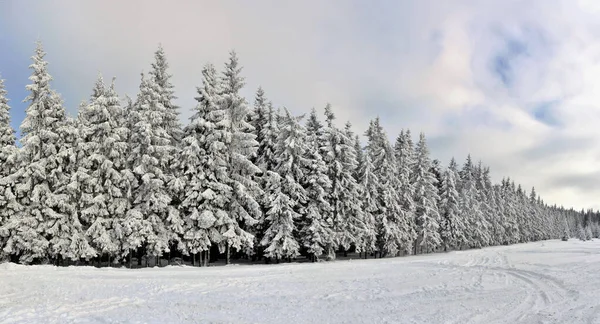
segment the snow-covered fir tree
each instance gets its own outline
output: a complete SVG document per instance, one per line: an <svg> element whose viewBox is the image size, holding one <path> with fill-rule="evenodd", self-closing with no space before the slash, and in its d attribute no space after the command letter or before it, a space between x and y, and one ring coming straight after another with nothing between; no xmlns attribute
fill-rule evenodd
<svg viewBox="0 0 600 324"><path fill-rule="evenodd" d="M259 87L257 91L255 96L253 109L248 113L247 118L248 122L253 128L253 133L255 134L258 145L257 152L252 157L252 161L256 164L257 157L264 153L260 150L265 148L260 144L264 142L263 131L268 122L269 106L265 93L262 87Z"/></svg>
<svg viewBox="0 0 600 324"><path fill-rule="evenodd" d="M502 192L501 197L503 202L504 210L504 223L503 221L505 235L503 241L505 242L502 244L514 244L520 242L520 233L518 221L518 213L516 204L517 202L515 197L514 182L512 186L511 185L510 179L507 178L502 180Z"/></svg>
<svg viewBox="0 0 600 324"><path fill-rule="evenodd" d="M168 251L172 248L172 244L181 243L181 237L183 229L183 222L180 216L178 207L181 202L178 193L182 191L185 184L180 181L181 177L177 174L180 151L180 145L183 134L181 125L179 121L179 107L172 102L177 98L174 94L174 87L171 81L172 74L168 71L169 67L164 49L161 44L155 53L155 59L153 63L149 75L156 87L157 99L164 109L164 114L162 118L162 125L171 140L169 151L169 165L164 171L168 187L168 191L172 201L169 204L168 213L166 221L169 240L170 245Z"/></svg>
<svg viewBox="0 0 600 324"><path fill-rule="evenodd" d="M262 172L251 160L258 147L252 126L247 121L248 109L246 99L239 93L244 85L244 79L240 74L242 69L238 61L237 54L232 50L229 60L225 65L225 69L221 78L221 104L226 113L223 122L226 126L229 133L227 164L233 195L228 204L228 218L223 226L219 226L224 239L219 246L226 254L226 262L229 263L230 247L240 250L253 251L253 237L248 231L249 227L255 224L262 214L261 207L257 200L264 194L255 179L256 174Z"/></svg>
<svg viewBox="0 0 600 324"><path fill-rule="evenodd" d="M439 211L441 216L440 231L442 241L445 250L452 249L460 249L468 244L465 237L466 225L459 209L459 201L460 197L457 189L458 173L456 161L452 158L448 167L444 172L442 176L442 184L440 192L440 202Z"/></svg>
<svg viewBox="0 0 600 324"><path fill-rule="evenodd" d="M147 255L159 257L165 252L169 252L169 242L171 238L168 221L171 199L168 187L171 157L173 152L172 139L165 127L164 119L166 114L166 109L160 100L160 89L153 78L147 78L143 74L134 110L128 113L132 119L131 134L129 142L131 152L128 161L135 178L132 189L132 204L125 221L125 227L136 233L126 232L127 239L124 246L131 248L142 245Z"/></svg>
<svg viewBox="0 0 600 324"><path fill-rule="evenodd" d="M413 172L415 161L415 153L411 134L410 130L402 130L396 140L394 147L394 155L396 162L396 173L398 181L398 186L397 191L400 196L400 206L403 211L408 224L413 230L411 233L412 240L416 240L415 223L415 210L414 193ZM417 244L411 243L413 246L413 253L416 253Z"/></svg>
<svg viewBox="0 0 600 324"><path fill-rule="evenodd" d="M484 230L485 230L487 239L482 243L484 247L492 244L492 236L491 234L493 230L494 213L492 209L491 192L491 184L488 179L489 175L487 175L481 161L474 168L473 174L476 190L476 199L479 203Z"/></svg>
<svg viewBox="0 0 600 324"><path fill-rule="evenodd" d="M0 170L0 177L4 177L9 175L12 172L15 165L16 141L15 132L10 123L10 107L8 104L7 92L4 84L4 80L0 78L0 165L4 166Z"/></svg>
<svg viewBox="0 0 600 324"><path fill-rule="evenodd" d="M4 80L0 78L0 165L2 166L0 169L0 260L2 260L4 255L3 251L4 243L7 239L8 233L2 233L3 225L7 223L10 217L18 212L20 205L15 201L16 197L14 193L14 181L9 176L16 171L17 163L16 165L17 154L16 139L14 130L10 124L10 107L8 104L7 92L4 85Z"/></svg>
<svg viewBox="0 0 600 324"><path fill-rule="evenodd" d="M299 122L299 118L292 116L286 108L285 113L282 117L282 122L279 128L279 134L275 154L277 164L274 171L268 175L273 178L268 182L269 186L266 190L269 196L270 204L265 220L265 233L260 243L265 247L265 256L276 259L293 258L299 255L300 244L296 236L297 224L306 212L304 207L307 201L307 193L302 184L305 176L304 172L308 162L305 157L306 151L306 135L304 127Z"/></svg>
<svg viewBox="0 0 600 324"><path fill-rule="evenodd" d="M399 253L410 253L412 245L416 235L414 229L411 225L410 214L402 209L402 197L398 191L401 186L394 154L393 150L381 125L378 117L371 122L366 134L368 139L367 153L373 162L375 173L379 181L377 191L377 203L378 211L376 215L378 238L377 248L381 255L395 256Z"/></svg>
<svg viewBox="0 0 600 324"><path fill-rule="evenodd" d="M475 171L475 167L472 162L471 156L469 155L460 173L461 180L460 183L460 209L464 218L468 225L466 235L470 247L475 248L479 248L487 245L489 241L489 227L482 210L482 203L478 197L477 182Z"/></svg>
<svg viewBox="0 0 600 324"><path fill-rule="evenodd" d="M266 188L270 186L268 182L276 179L269 173L274 171L277 164L275 153L279 131L277 120L277 114L271 102L267 103L267 110L263 114L263 119L255 121L261 124L258 128L261 134L255 129L259 143L256 155L253 162L260 168L261 173L256 176L256 180L261 188ZM256 224L252 227L254 236L255 253L254 257L262 258L264 247L260 244L265 230L265 221L266 213L270 207L269 193L263 190L262 194L259 200L261 208L261 214L257 219Z"/></svg>
<svg viewBox="0 0 600 324"><path fill-rule="evenodd" d="M378 249L377 243L378 225L376 218L378 213L378 204L377 200L378 194L378 187L379 181L375 172L371 157L369 154L360 154L358 177L357 181L359 182L360 194L362 198L362 207L364 215L365 231L363 246L366 258L368 254L375 253ZM358 137L355 139L357 152L362 152L362 150Z"/></svg>
<svg viewBox="0 0 600 324"><path fill-rule="evenodd" d="M106 255L114 257L129 253L129 251L122 251L122 246L127 230L123 228L125 216L129 209L130 203L128 195L130 180L128 176L127 152L128 148L128 130L123 121L123 113L118 96L116 92L114 80L108 88L100 75L97 81L89 104L81 108L79 115L79 138L77 152L79 169L71 178L71 186L81 192L77 196L81 219L87 227L86 235L91 245L99 256Z"/></svg>
<svg viewBox="0 0 600 324"><path fill-rule="evenodd" d="M152 64L152 68L149 73L150 77L155 85L159 103L164 107L164 116L162 122L165 129L172 140L172 145L176 146L179 142L182 136L182 129L179 120L179 107L172 102L177 98L174 94L174 87L171 81L172 76L168 70L169 66L164 49L160 44L154 56L155 60Z"/></svg>
<svg viewBox="0 0 600 324"><path fill-rule="evenodd" d="M329 195L330 203L333 209L333 227L336 237L336 245L343 250L349 250L353 244L358 252L362 251L366 229L363 219L364 215L361 207L360 188L354 176L354 171L357 167L356 153L354 151L354 137L348 131L344 132L334 125L335 116L329 103L325 108L326 124L323 133L325 143L323 149L324 159L329 168L328 173L332 186Z"/></svg>
<svg viewBox="0 0 600 324"><path fill-rule="evenodd" d="M212 64L206 64L202 71L203 76L202 85L196 89L198 93L196 110L189 125L185 128L180 165L180 173L185 184L181 199L180 210L185 221L183 253L188 254L206 253L210 249L211 245L220 243L223 239L222 234L218 231L217 226L225 226L231 221L227 212L227 205L231 198L232 192L231 183L227 171L227 164L229 133L225 124L225 111L220 104L220 85L216 70Z"/></svg>
<svg viewBox="0 0 600 324"><path fill-rule="evenodd" d="M61 167L63 175L54 190L55 197L60 201L55 208L61 213L55 217L50 226L48 231L51 237L49 242L50 246L51 254L57 263L66 258L76 261L83 259L87 260L97 254L90 246L88 240L85 236L85 226L80 221L80 208L77 197L80 195L80 189L76 182L71 181L79 168L79 160L77 156L77 147L80 139L76 120L66 115L65 119L56 130L57 135L63 140L62 144L57 155L59 159L58 163ZM57 105L62 105L62 100L57 96Z"/></svg>
<svg viewBox="0 0 600 324"><path fill-rule="evenodd" d="M416 242L417 246L417 253L427 253L434 252L442 243L439 232L440 217L437 205L439 199L437 191L437 180L432 170L432 166L426 142L424 133L421 133L416 149L414 169L413 172L414 193L416 230L417 238Z"/></svg>
<svg viewBox="0 0 600 324"><path fill-rule="evenodd" d="M334 252L335 237L332 227L332 213L333 209L329 203L327 194L331 188L331 182L327 174L327 166L322 157L320 150L322 130L322 126L316 117L314 109L307 123L307 128L310 127L311 131L307 132L304 174L302 181L303 185L306 189L307 200L304 214L305 218L300 227L300 231L299 235L303 245L314 260L325 254L331 257Z"/></svg>
<svg viewBox="0 0 600 324"><path fill-rule="evenodd" d="M68 126L65 112L60 96L49 87L52 78L48 72L42 45L38 43L30 67L32 74L29 79L32 83L26 87L30 94L26 99L29 103L24 120L21 125L21 149L19 153L18 169L10 176L16 185L15 194L17 198L12 204L18 212L12 215L1 231L9 236L3 252L19 256L20 262L29 263L37 259L42 261L51 258L55 259L61 251L57 246L57 238L62 238L75 229L75 225L66 229L56 226L69 217L73 211L73 207L65 193L59 193L61 185L65 184L67 176L64 171L64 161L60 154L68 144L64 137Z"/></svg>

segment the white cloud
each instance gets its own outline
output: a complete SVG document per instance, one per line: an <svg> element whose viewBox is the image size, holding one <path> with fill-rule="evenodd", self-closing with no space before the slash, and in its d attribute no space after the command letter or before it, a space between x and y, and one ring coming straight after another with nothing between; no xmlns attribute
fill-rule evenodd
<svg viewBox="0 0 600 324"><path fill-rule="evenodd" d="M56 0L27 7L31 19L18 21L14 27L30 44L38 35L45 41L57 87L65 93L71 110L88 95L97 72L102 71L106 77L117 75L119 88L128 94L135 94L141 70L147 71L157 44L161 41L167 51L180 104L189 116L202 65L209 61L220 67L233 47L239 52L248 84L245 93L250 100L259 84L276 104L300 113L332 103L341 123L349 119L361 134L370 119L379 113L391 138L402 128L409 127L416 133L423 131L434 140L433 154L445 162L453 155L462 160L468 153L490 165L495 179L508 175L526 187L535 185L546 201L581 207L599 207L600 188L559 186L556 179L589 177L600 175L600 109L600 46L597 41L600 34L600 8L595 1L452 1L404 1L370 4L341 1L280 2L276 1L230 2L180 1L169 4L162 1L78 1ZM533 117L532 112L541 102L555 102L548 112L560 121L561 126L547 125ZM505 55L510 86L506 87L492 69L497 55ZM521 47L523 53L511 55L510 40ZM561 143L553 150L552 142Z"/></svg>

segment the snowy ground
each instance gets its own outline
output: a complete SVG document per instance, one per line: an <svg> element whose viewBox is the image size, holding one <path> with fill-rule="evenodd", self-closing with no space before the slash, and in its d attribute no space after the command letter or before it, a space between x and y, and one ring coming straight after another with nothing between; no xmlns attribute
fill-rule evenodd
<svg viewBox="0 0 600 324"><path fill-rule="evenodd" d="M91 267L69 267L0 265L0 323L351 323L600 323L600 240L585 242L572 240L568 242L551 241L434 255L376 260L358 260L316 264L251 265L201 268L175 267L140 269L99 269Z"/></svg>

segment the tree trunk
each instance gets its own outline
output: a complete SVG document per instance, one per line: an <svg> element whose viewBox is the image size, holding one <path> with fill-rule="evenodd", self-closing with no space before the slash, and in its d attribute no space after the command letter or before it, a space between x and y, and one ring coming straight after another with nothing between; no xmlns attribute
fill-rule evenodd
<svg viewBox="0 0 600 324"><path fill-rule="evenodd" d="M111 267L111 257L109 253L108 258L108 267Z"/></svg>
<svg viewBox="0 0 600 324"><path fill-rule="evenodd" d="M210 249L206 251L205 260L205 267L208 267L210 262Z"/></svg>
<svg viewBox="0 0 600 324"><path fill-rule="evenodd" d="M132 266L132 253L133 253L131 249L130 248L128 257L129 259L129 267L131 270Z"/></svg>
<svg viewBox="0 0 600 324"><path fill-rule="evenodd" d="M226 265L229 265L230 263L230 246L228 242L227 241L226 248L226 252L225 250L226 258Z"/></svg>
<svg viewBox="0 0 600 324"><path fill-rule="evenodd" d="M155 266L161 267L160 266L160 256L156 256Z"/></svg>
<svg viewBox="0 0 600 324"><path fill-rule="evenodd" d="M171 265L171 251L169 251L168 256L168 265Z"/></svg>

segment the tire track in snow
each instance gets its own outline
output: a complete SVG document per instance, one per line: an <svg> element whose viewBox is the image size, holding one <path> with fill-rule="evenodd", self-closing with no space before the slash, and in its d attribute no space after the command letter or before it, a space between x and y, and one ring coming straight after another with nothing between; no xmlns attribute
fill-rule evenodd
<svg viewBox="0 0 600 324"><path fill-rule="evenodd" d="M440 267L457 271L473 270L477 272L466 289L483 290L483 276L489 275L499 278L503 277L509 280L521 283L526 297L522 300L514 300L500 309L494 311L493 313L468 315L465 321L477 323L481 322L502 323L523 321L529 317L553 317L559 313L555 310L578 297L578 292L569 288L561 281L551 276L533 271L515 268L509 261L505 254L496 252L496 257L492 258L487 254L476 253L468 253L468 259L464 264L439 262L435 265Z"/></svg>
<svg viewBox="0 0 600 324"><path fill-rule="evenodd" d="M146 302L139 298L128 298L112 297L103 299L95 299L81 302L69 303L58 302L57 304L50 304L46 306L41 310L23 310L11 313L9 317L3 317L0 323L4 324L13 323L34 323L40 319L47 321L59 323L68 322L89 318L90 316L99 314L116 309L136 305L141 305Z"/></svg>

